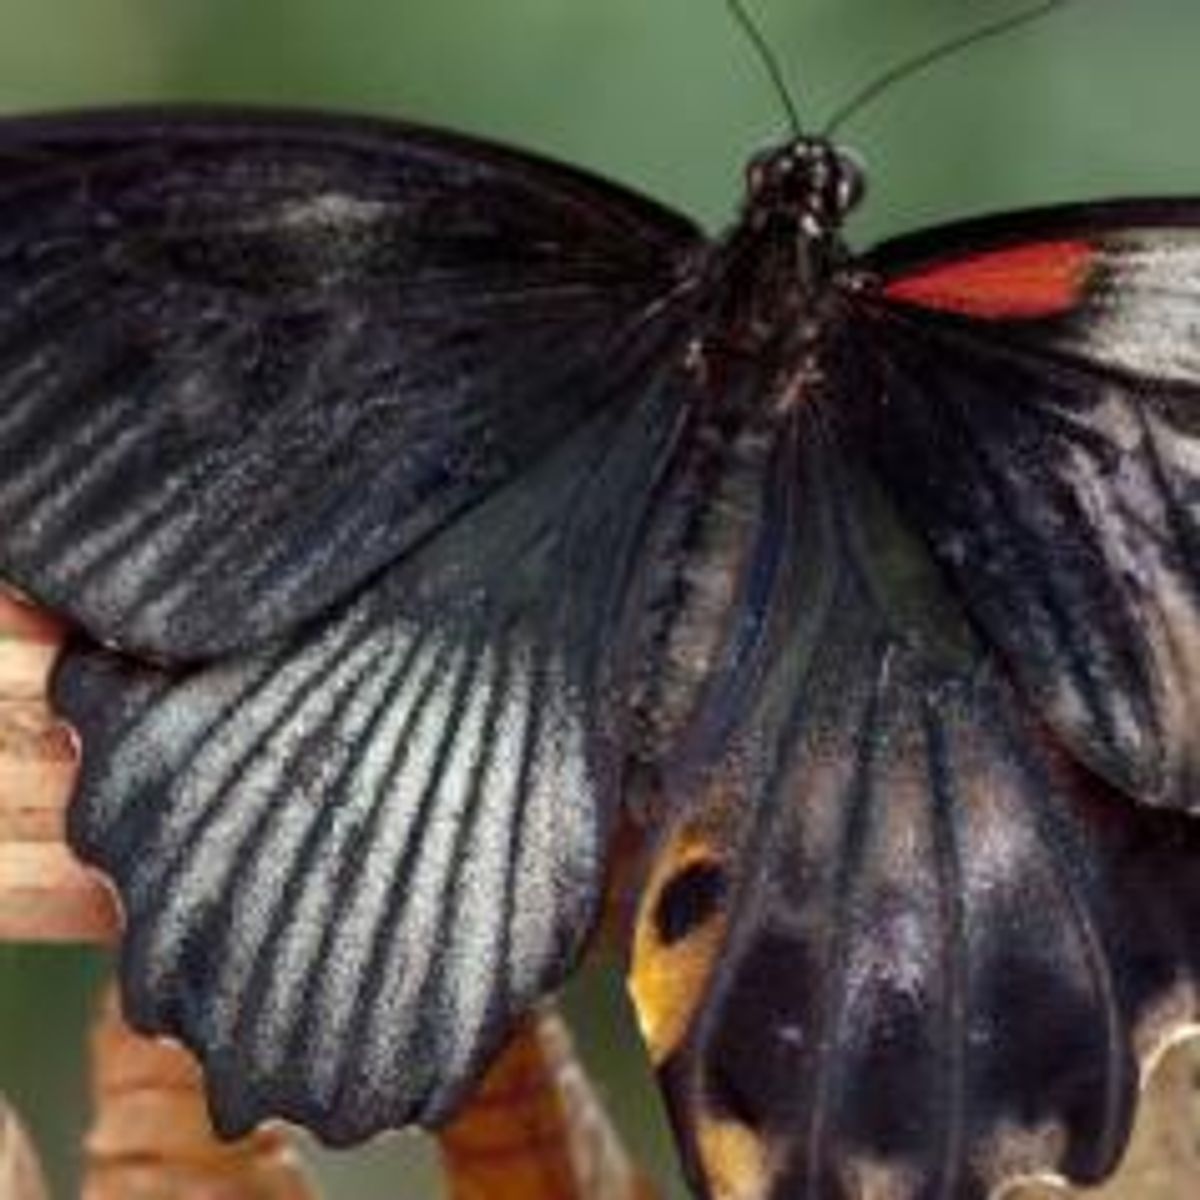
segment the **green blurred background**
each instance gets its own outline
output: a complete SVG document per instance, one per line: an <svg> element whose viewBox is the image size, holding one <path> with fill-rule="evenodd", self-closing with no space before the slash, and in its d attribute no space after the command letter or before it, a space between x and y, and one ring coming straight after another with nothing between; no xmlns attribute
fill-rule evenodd
<svg viewBox="0 0 1200 1200"><path fill-rule="evenodd" d="M737 201L741 164L751 149L781 136L784 119L753 54L716 0L166 0L0 0L0 111L171 99L211 99L370 110L463 128L564 157L636 185L720 227ZM872 194L852 233L863 241L913 226L981 210L1100 195L1200 191L1197 54L1200 49L1200 4L1192 0L1078 0L1064 11L1005 39L975 48L889 93L845 131L872 167ZM76 1148L84 1119L80 1060L82 1031L96 982L106 969L100 954L4 946L0 951L0 1083L26 1114L44 1151L56 1198L73 1196ZM805 119L815 126L852 88L906 55L1014 8L992 0L751 0L768 40L794 84ZM603 967L589 972L568 998L580 1040L631 1140L675 1196L682 1196L652 1086L636 1053L616 971ZM411 1200L437 1195L428 1147L413 1136L321 1160L331 1200Z"/></svg>

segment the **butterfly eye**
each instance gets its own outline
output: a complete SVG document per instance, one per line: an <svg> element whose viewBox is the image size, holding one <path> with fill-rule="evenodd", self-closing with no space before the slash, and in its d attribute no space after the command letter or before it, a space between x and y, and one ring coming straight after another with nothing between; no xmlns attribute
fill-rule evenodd
<svg viewBox="0 0 1200 1200"><path fill-rule="evenodd" d="M836 152L836 206L839 213L846 214L859 206L865 196L866 186L866 171L862 160L853 152L839 147Z"/></svg>
<svg viewBox="0 0 1200 1200"><path fill-rule="evenodd" d="M797 198L806 213L813 215L820 222L838 222L861 201L865 190L865 171L857 156L850 152L823 142L813 141L804 149L802 161L805 167L802 179L803 190L797 192Z"/></svg>
<svg viewBox="0 0 1200 1200"><path fill-rule="evenodd" d="M752 199L761 197L770 189L774 181L778 151L773 149L759 152L750 159L745 170L745 180L747 195Z"/></svg>

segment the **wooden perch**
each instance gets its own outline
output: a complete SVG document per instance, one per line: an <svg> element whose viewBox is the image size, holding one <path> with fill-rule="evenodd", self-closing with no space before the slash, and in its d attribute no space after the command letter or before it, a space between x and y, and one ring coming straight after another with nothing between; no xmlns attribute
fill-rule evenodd
<svg viewBox="0 0 1200 1200"><path fill-rule="evenodd" d="M440 1146L450 1183L451 1200L652 1200L655 1194L647 1181L632 1165L573 1051L568 1031L558 1016L548 1007L528 1018L492 1067L464 1112L440 1132Z"/></svg>
<svg viewBox="0 0 1200 1200"><path fill-rule="evenodd" d="M91 1036L94 1120L85 1142L85 1173L82 1200L260 1200L315 1200L316 1194L302 1170L288 1134L280 1127L266 1127L232 1143L216 1139L207 1114L199 1066L180 1045L136 1035L122 1020L115 994L108 994Z"/></svg>
<svg viewBox="0 0 1200 1200"><path fill-rule="evenodd" d="M41 614L0 591L0 941L47 941L108 942L114 939L118 927L117 906L110 890L98 875L80 865L65 846L65 810L75 776L77 757L73 734L50 713L45 696L48 677L62 640L62 628Z"/></svg>

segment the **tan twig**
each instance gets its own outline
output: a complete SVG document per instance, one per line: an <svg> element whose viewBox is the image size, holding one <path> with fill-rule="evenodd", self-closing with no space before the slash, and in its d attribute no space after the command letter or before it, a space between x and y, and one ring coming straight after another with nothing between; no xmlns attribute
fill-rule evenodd
<svg viewBox="0 0 1200 1200"><path fill-rule="evenodd" d="M528 1019L492 1067L464 1113L440 1132L440 1143L453 1200L653 1200L654 1193L646 1179L631 1164L573 1051L565 1025L548 1007Z"/></svg>
<svg viewBox="0 0 1200 1200"><path fill-rule="evenodd" d="M34 1152L25 1131L15 1113L0 1094L0 1200L48 1200L45 1184Z"/></svg>

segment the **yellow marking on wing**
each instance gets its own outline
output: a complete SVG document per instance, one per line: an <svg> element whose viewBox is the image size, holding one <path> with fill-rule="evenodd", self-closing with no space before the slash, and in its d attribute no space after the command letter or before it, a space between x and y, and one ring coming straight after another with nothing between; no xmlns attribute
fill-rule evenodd
<svg viewBox="0 0 1200 1200"><path fill-rule="evenodd" d="M705 921L675 943L665 945L659 935L656 917L662 893L680 874L698 865L721 864L720 846L705 831L685 828L668 840L655 859L637 916L629 987L644 1040L654 1064L660 1066L683 1039L702 997L721 943L725 925L723 909L719 908Z"/></svg>
<svg viewBox="0 0 1200 1200"><path fill-rule="evenodd" d="M710 1117L700 1114L696 1118L696 1139L700 1159L713 1200L762 1200L769 1194L772 1178L769 1153L766 1144L747 1127L735 1121Z"/></svg>

